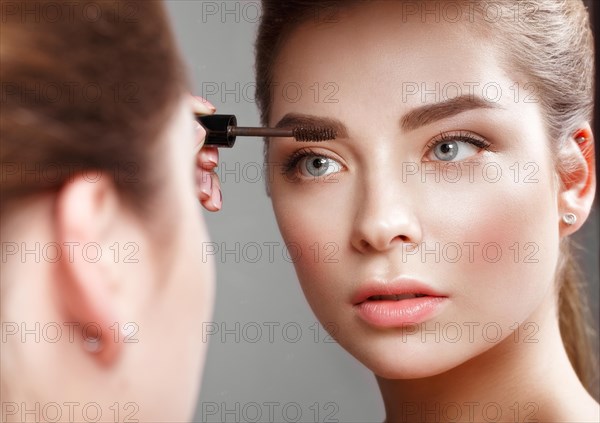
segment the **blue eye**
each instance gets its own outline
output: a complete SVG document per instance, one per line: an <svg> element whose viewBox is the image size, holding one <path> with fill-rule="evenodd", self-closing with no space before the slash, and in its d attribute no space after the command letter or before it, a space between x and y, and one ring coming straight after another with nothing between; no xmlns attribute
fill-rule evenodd
<svg viewBox="0 0 600 423"><path fill-rule="evenodd" d="M487 141L481 140L468 135L461 134L457 135L450 135L442 134L440 139L433 141L428 148L428 157L430 160L447 162L464 160L475 155L482 149L489 149L490 145Z"/></svg>
<svg viewBox="0 0 600 423"><path fill-rule="evenodd" d="M303 176L310 177L319 177L341 171L341 165L334 160L324 156L312 155L308 155L301 158L298 162L299 171Z"/></svg>
<svg viewBox="0 0 600 423"><path fill-rule="evenodd" d="M310 148L303 148L293 153L283 164L282 174L290 176L298 175L306 179L311 178L313 179L339 172L343 169L343 165L338 161L323 153L321 153Z"/></svg>
<svg viewBox="0 0 600 423"><path fill-rule="evenodd" d="M451 161L455 159L461 160L470 156L477 153L478 149L472 145L466 142L454 141L449 142L445 141L440 143L436 145L433 151L436 158L442 161Z"/></svg>

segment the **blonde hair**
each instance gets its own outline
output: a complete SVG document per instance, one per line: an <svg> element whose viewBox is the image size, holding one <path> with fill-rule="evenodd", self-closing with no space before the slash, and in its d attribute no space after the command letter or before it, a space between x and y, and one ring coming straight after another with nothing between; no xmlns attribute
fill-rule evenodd
<svg viewBox="0 0 600 423"><path fill-rule="evenodd" d="M537 98L543 111L547 133L557 175L567 174L573 163L561 155L561 149L582 123L592 121L594 101L594 47L588 12L581 0L529 0L525 2L514 0L470 0L466 2L453 2L468 7L470 14L462 14L483 38L490 38L499 49L507 72L523 76L536 90ZM256 98L263 124L268 124L271 107L272 68L281 48L291 33L301 24L321 15L331 19L337 11L368 3L357 1L281 0L262 0L263 11L256 43L256 75L257 83ZM571 241L566 237L560 242L560 256L556 274L558 293L559 321L562 339L571 362L579 378L591 395L598 399L598 364L593 351L593 332L589 322L589 309L586 298L582 293L581 274L571 252ZM493 3L495 17L487 16L487 8Z"/></svg>

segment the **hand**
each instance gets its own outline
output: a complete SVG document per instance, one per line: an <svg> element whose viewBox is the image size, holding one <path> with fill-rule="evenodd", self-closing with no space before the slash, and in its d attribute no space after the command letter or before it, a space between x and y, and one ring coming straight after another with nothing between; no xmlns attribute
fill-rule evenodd
<svg viewBox="0 0 600 423"><path fill-rule="evenodd" d="M214 170L218 165L219 157L218 148L211 146L202 146L205 140L206 130L198 123L198 152L196 158L196 168L195 172L196 182L196 192L199 200L203 207L208 210L214 212L219 211L222 206L222 196L219 179ZM199 97L191 96L192 109L195 114L206 115L214 114L216 110L209 102Z"/></svg>

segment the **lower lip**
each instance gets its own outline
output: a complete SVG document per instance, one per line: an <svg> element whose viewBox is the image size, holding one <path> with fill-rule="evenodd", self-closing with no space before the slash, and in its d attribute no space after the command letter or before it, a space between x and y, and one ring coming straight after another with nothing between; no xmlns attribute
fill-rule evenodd
<svg viewBox="0 0 600 423"><path fill-rule="evenodd" d="M422 297L398 300L365 301L355 306L359 316L368 323L374 326L387 328L407 326L420 323L432 317L435 312L440 310L442 305L447 302L448 297L440 297L426 296Z"/></svg>

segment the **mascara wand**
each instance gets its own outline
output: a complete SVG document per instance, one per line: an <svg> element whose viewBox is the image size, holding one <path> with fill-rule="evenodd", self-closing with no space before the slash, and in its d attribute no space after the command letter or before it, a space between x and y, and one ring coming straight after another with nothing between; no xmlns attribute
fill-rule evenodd
<svg viewBox="0 0 600 423"><path fill-rule="evenodd" d="M229 148L233 147L237 136L258 137L292 137L301 142L317 142L321 141L332 140L336 138L336 132L333 128L327 127L306 127L284 128L242 127L238 127L235 115L210 115L206 116L196 116L197 121L206 129L207 133L206 139L204 145L210 145Z"/></svg>

